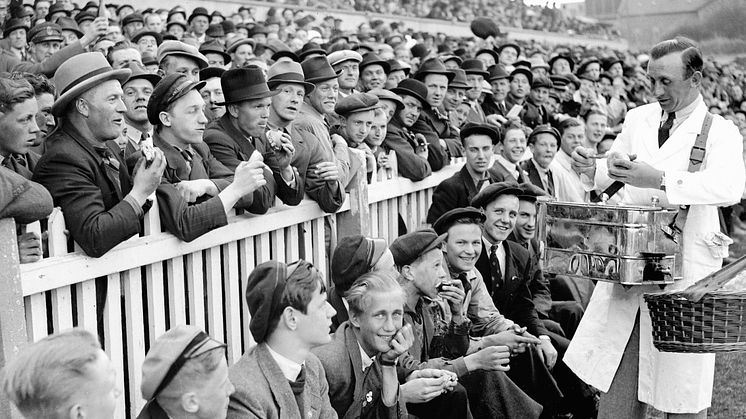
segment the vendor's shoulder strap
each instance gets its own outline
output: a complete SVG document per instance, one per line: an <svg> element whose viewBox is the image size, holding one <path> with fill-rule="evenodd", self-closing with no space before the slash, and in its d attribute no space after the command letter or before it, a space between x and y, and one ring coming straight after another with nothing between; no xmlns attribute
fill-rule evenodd
<svg viewBox="0 0 746 419"><path fill-rule="evenodd" d="M688 171L693 173L699 171L704 161L706 153L706 147L713 118L713 113L707 112L704 119L701 131L697 136L690 153ZM675 232L677 234L681 234L687 219L689 206L681 206L677 214L671 227Z"/></svg>

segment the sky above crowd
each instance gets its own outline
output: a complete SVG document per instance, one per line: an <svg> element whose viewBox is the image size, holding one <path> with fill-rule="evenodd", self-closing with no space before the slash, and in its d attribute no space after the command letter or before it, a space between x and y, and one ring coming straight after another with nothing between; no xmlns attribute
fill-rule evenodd
<svg viewBox="0 0 746 419"><path fill-rule="evenodd" d="M543 6L548 3L551 7L552 3L556 3L557 5L571 3L577 3L584 2L584 0L554 0L547 2L547 0L524 0L524 3L528 5L539 5Z"/></svg>

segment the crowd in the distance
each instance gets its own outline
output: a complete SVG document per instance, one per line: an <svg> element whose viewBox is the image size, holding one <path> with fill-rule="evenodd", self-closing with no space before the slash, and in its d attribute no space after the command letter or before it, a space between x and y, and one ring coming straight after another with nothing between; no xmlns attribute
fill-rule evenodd
<svg viewBox="0 0 746 419"><path fill-rule="evenodd" d="M371 22L354 34L340 33L333 18L315 27L311 18L291 20L271 16L260 24L244 6L237 13L242 23L203 8L136 11L127 4L100 10L92 1L77 12L71 2L37 3L10 11L2 42L0 96L0 217L16 217L21 262L36 262L46 250L40 236L26 232L23 223L47 217L53 205L61 207L70 236L88 255L97 257L140 232L154 193L163 230L187 242L225 224L234 208L262 215L279 199L286 205L297 205L306 195L328 213L339 210L356 176L385 179L395 174L418 182L447 165L453 157L466 157L463 168L436 188L426 219L433 229L404 226L392 244L360 236L343 238L331 255L332 287L310 263L263 262L250 274L245 298L251 314L250 331L259 345L228 369L221 344L193 327L177 326L153 343L143 364L142 395L149 402L141 417L223 417L230 394L229 417L277 417L277 410L290 409L290 417L429 417L594 417L596 395L560 361L587 303L591 287L542 274L539 262L540 247L536 239L536 202L542 196L584 203L600 191L587 191L569 160L574 148L582 146L603 155L621 129L627 110L652 100L644 67L646 58L622 51L494 40L460 39ZM95 338L82 330L57 334L29 347L5 370L4 391L28 418L88 417L89 412L110 412L121 392ZM704 96L708 104L746 131L742 69L728 65L706 67ZM329 322L339 329L329 337Z"/></svg>

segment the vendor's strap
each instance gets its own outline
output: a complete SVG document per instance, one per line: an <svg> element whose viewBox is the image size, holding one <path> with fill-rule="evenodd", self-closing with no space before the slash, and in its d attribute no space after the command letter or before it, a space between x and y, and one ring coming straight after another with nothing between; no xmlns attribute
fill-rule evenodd
<svg viewBox="0 0 746 419"><path fill-rule="evenodd" d="M713 120L713 115L707 111L703 123L702 128L695 141L690 154L688 171L692 173L699 171L704 161L706 150L706 145L708 140L710 128ZM672 231L674 241L677 241L683 231L688 215L689 206L680 206L679 210L669 227Z"/></svg>

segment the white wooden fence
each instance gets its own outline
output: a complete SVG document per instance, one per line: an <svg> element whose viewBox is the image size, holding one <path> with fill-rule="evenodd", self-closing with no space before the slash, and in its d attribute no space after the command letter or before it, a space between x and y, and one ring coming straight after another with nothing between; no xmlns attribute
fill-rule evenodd
<svg viewBox="0 0 746 419"><path fill-rule="evenodd" d="M325 274L328 269L325 229L331 228L331 246L336 235L363 234L391 241L398 236L398 220L400 214L410 232L424 223L434 187L460 169L464 161L455 162L419 183L400 178L375 180L372 184L358 183L348 196L344 206L335 214L326 214L313 201L305 200L296 207L279 206L262 215L230 215L228 224L187 243L161 231L156 202L146 216L143 236L130 238L99 258L92 258L79 251L69 252L63 214L58 209L50 216L48 224L49 257L35 263L19 265L13 220L0 220L0 261L4 262L0 275L0 302L3 308L0 312L0 362L11 357L28 342L74 326L83 327L99 334L106 352L115 363L124 395L119 401L116 418L134 418L144 404L140 394L141 366L149 345L158 336L175 325L190 324L200 326L217 339L227 343L229 363L236 361L253 343L248 327L249 313L242 296L247 276L257 264L272 259L290 262L302 258L311 261ZM0 403L0 416L9 417L4 411Z"/></svg>

